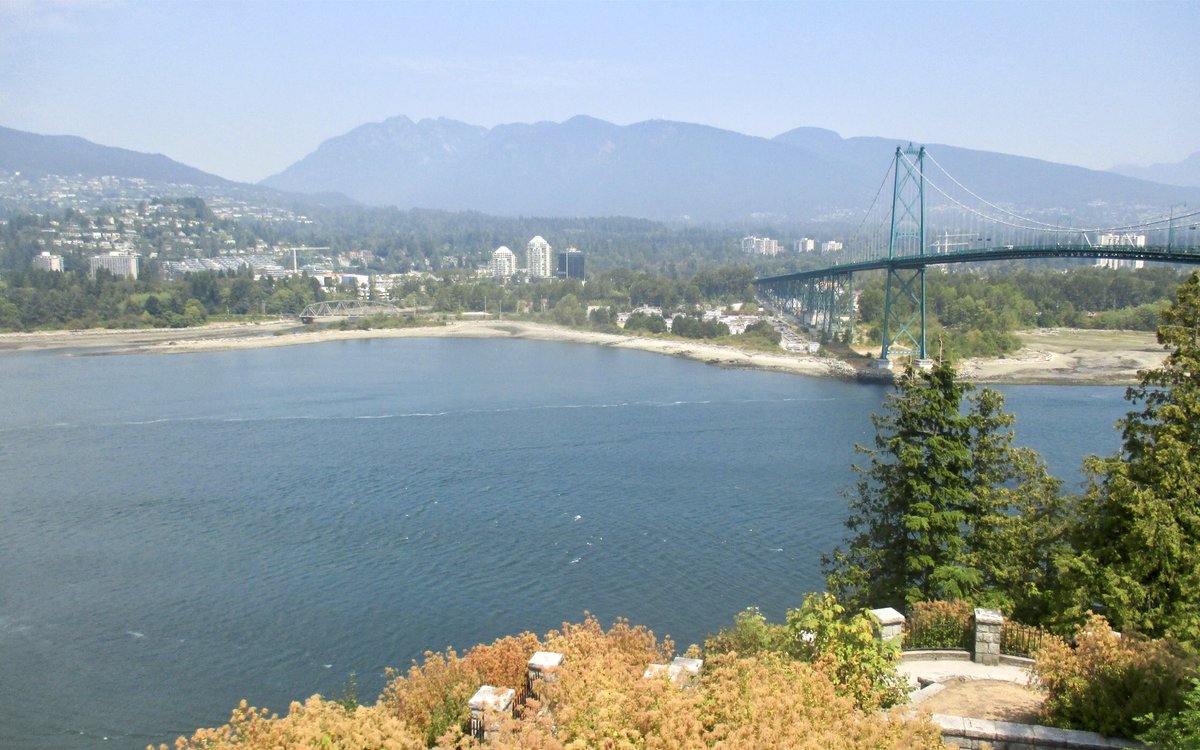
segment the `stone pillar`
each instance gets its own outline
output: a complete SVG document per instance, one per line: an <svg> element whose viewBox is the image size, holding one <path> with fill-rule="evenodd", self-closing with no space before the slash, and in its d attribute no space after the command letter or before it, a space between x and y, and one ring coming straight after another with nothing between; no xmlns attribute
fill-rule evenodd
<svg viewBox="0 0 1200 750"><path fill-rule="evenodd" d="M485 742L490 740L498 730L501 722L504 718L511 717L516 692L512 689L482 685L469 701L470 717L470 731L473 736Z"/></svg>
<svg viewBox="0 0 1200 750"><path fill-rule="evenodd" d="M530 659L527 664L528 674L528 680L527 684L530 695L537 697L541 692L541 684L557 682L558 672L565 656L559 652L538 651Z"/></svg>
<svg viewBox="0 0 1200 750"><path fill-rule="evenodd" d="M649 679L665 672L672 683L685 686L691 683L698 675L703 665L703 660L676 656L670 665L662 664L650 664L644 673L642 678Z"/></svg>
<svg viewBox="0 0 1200 750"><path fill-rule="evenodd" d="M985 665L994 666L999 664L1001 637L1001 629L1004 619L1003 615L999 611L990 609L976 608L974 612L975 635L973 660L977 663Z"/></svg>
<svg viewBox="0 0 1200 750"><path fill-rule="evenodd" d="M899 648L903 643L903 631L906 620L905 616L893 608L888 608L873 609L869 612L879 625L878 634L881 641L885 646L894 643Z"/></svg>

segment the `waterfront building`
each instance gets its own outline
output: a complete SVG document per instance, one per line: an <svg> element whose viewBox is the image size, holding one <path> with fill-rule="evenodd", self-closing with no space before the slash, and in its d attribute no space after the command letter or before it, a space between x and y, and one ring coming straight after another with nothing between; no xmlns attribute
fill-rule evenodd
<svg viewBox="0 0 1200 750"><path fill-rule="evenodd" d="M121 252L111 252L103 255L94 255L89 258L89 268L90 274L94 278L98 270L106 270L116 276L137 279L138 275L138 255Z"/></svg>
<svg viewBox="0 0 1200 750"><path fill-rule="evenodd" d="M493 251L490 266L491 276L499 278L508 278L512 276L516 273L516 256L507 246L502 246Z"/></svg>
<svg viewBox="0 0 1200 750"><path fill-rule="evenodd" d="M528 277L532 279L545 278L550 278L554 276L552 264L553 260L552 249L549 243L542 236L536 236L527 243L526 269Z"/></svg>
<svg viewBox="0 0 1200 750"><path fill-rule="evenodd" d="M562 279L576 279L583 280L585 276L584 254L580 251L574 248L569 248L558 253L557 262L557 278Z"/></svg>
<svg viewBox="0 0 1200 750"><path fill-rule="evenodd" d="M54 254L47 251L42 251L39 255L33 258L32 263L32 268L53 272L64 272L63 260L63 256Z"/></svg>

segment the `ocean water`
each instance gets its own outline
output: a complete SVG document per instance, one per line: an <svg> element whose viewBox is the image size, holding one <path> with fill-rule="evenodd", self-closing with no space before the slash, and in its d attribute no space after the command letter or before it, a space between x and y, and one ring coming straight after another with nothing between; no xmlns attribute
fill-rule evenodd
<svg viewBox="0 0 1200 750"><path fill-rule="evenodd" d="M583 345L521 341L399 339L168 356L97 356L78 351L0 354L0 685L0 748L141 748L224 720L240 699L278 711L314 693L338 694L353 671L364 700L379 694L386 666L404 668L428 648L461 647L524 630L543 632L591 611L607 623L619 615L673 637L681 649L730 622L737 611L754 604L774 619L822 585L819 558L841 539L855 443L868 443L884 387L709 366L646 353ZM1112 425L1125 411L1122 388L1025 386L1002 388L1017 419L1018 442L1038 449L1068 485L1076 485L1081 455L1115 451L1119 438Z"/></svg>

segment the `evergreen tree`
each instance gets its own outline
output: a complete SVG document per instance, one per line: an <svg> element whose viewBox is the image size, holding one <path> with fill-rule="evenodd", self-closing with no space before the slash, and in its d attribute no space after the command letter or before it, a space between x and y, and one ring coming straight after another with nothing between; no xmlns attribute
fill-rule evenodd
<svg viewBox="0 0 1200 750"><path fill-rule="evenodd" d="M1089 485L1077 508L1075 542L1079 554L1068 563L1067 578L1074 586L1074 615L1080 616L1089 608L1100 609L1118 629L1129 628L1154 636L1171 635L1192 642L1200 642L1200 274L1194 272L1178 291L1176 300L1163 314L1157 340L1170 351L1161 367L1139 373L1139 384L1127 390L1126 399L1142 408L1129 412L1121 424L1124 445L1116 456L1088 458Z"/></svg>
<svg viewBox="0 0 1200 750"><path fill-rule="evenodd" d="M870 458L868 467L854 466L860 477L850 501L848 546L823 559L828 587L842 599L862 607L892 606L904 609L918 600L968 598L1009 609L1028 606L1030 595L1044 588L1040 566L1018 571L1014 555L1025 561L1037 557L1028 540L1043 536L1058 517L1052 498L1057 497L1057 483L1046 475L1044 465L1032 451L1012 448L1012 416L1004 412L1002 395L987 388L976 394L971 386L958 381L954 367L942 361L927 373L908 369L898 380L896 393L888 395L883 412L872 417L876 430L873 448L857 448ZM1021 511L1042 509L1042 517Z"/></svg>

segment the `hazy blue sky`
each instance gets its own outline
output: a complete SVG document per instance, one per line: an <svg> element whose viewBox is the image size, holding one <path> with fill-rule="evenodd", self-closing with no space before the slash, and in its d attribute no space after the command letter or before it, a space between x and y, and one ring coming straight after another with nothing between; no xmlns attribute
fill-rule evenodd
<svg viewBox="0 0 1200 750"><path fill-rule="evenodd" d="M159 153L232 179L259 180L311 152L322 140L391 116L448 117L480 125L565 119L583 113L621 124L656 118L702 123L768 138L801 125L826 127L847 135L877 135L1014 153L1104 169L1120 162L1176 161L1200 149L1200 2L1173 2L651 3L115 2L0 0L0 125L42 133L79 135L100 143Z"/></svg>

